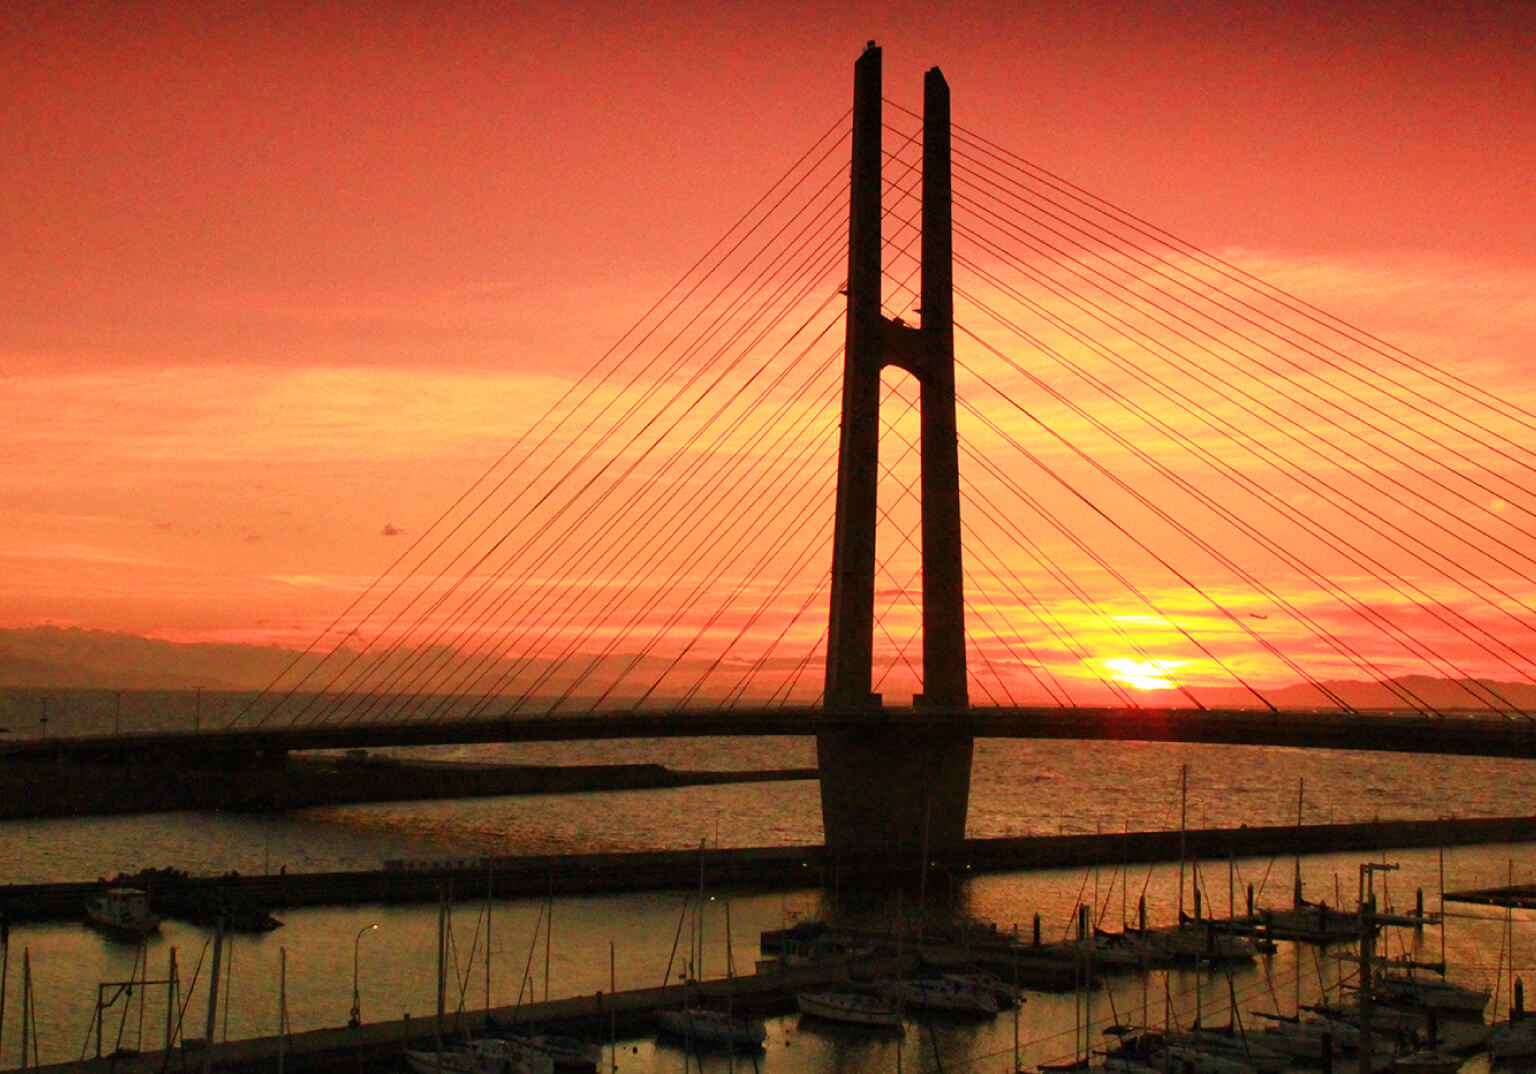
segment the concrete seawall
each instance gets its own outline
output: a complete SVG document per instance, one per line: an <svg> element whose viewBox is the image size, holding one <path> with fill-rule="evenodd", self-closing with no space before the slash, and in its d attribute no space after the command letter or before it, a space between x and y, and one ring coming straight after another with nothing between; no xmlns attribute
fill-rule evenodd
<svg viewBox="0 0 1536 1074"><path fill-rule="evenodd" d="M393 862L378 870L248 876L195 877L164 871L138 878L157 903L175 903L193 895L274 909L311 906L434 902L454 887L500 898L690 888L698 884L701 860L698 849L422 862ZM994 872L1089 866L1097 862L1177 861L1182 843L1186 855L1206 860L1536 841L1536 817L1383 821L1319 825L1081 835L975 839L931 860L951 871ZM710 849L701 861L711 888L760 889L829 888L861 878L916 871L917 862L838 854L821 847ZM0 908L11 921L80 919L86 897L101 888L99 881L0 887Z"/></svg>

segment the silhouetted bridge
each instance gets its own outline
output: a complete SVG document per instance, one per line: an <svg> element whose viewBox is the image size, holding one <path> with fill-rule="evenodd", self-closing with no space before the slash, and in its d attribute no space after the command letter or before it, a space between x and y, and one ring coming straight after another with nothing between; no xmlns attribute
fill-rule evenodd
<svg viewBox="0 0 1536 1074"><path fill-rule="evenodd" d="M871 44L856 62L846 171L811 180L843 138L827 140L706 267L586 376L492 467L310 649L294 692L218 731L46 739L0 745L0 762L31 782L0 791L47 795L66 781L103 798L115 781L151 809L156 793L262 796L302 779L293 753L475 743L737 736L814 736L826 843L835 851L959 846L964 837L974 739L1007 737L1177 742L1536 758L1536 726L1519 692L1536 685L1536 415L1349 326L963 131L958 191L948 84L936 67L925 74L921 130L885 147L880 50ZM1265 696L1243 677L1250 665L1339 701L1338 709L1140 708L1113 666L1128 663L1168 689L1167 671ZM454 702L501 698L511 711L555 696L594 712L456 719ZM1404 709L1354 712L1326 684L1371 679ZM1409 671L1458 688L1480 713L1443 711L1400 680ZM882 438L907 441L921 472L907 481L880 457ZM895 595L920 606L920 621L875 612ZM836 486L815 472L837 436ZM956 333L996 371L956 358ZM848 190L846 276L837 201ZM1099 449L1123 451L1123 473L1096 460ZM970 424L961 484L959 411ZM1068 378L1094 402L1086 406L1059 387ZM1122 699L1119 707L1082 707L1082 697ZM991 582L984 599L966 600L976 580ZM912 708L882 705L914 689ZM1166 442L1175 466L1146 450ZM956 264L978 282L956 288ZM612 697L650 699L624 710Z"/></svg>
<svg viewBox="0 0 1536 1074"><path fill-rule="evenodd" d="M971 737L1202 743L1522 758L1536 758L1536 721L1472 713L1429 715L1407 712L1302 710L1045 707L977 708L960 711L888 708L865 713L839 713L803 708L654 711L618 710L586 714L494 717L467 720L98 735L10 741L0 745L0 760L43 760L95 763L175 759L191 763L229 761L313 750L373 749L464 744L719 737L812 736L826 732L961 732Z"/></svg>

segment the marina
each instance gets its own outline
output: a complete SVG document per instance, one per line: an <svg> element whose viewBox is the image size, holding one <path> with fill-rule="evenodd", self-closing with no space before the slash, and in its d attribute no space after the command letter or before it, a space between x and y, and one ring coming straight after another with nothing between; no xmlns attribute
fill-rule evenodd
<svg viewBox="0 0 1536 1074"><path fill-rule="evenodd" d="M1064 973L1056 982L1031 981L1017 1009L958 1016L905 1003L901 1028L856 1038L859 1048L916 1048L912 1069L934 1069L933 1047L947 1053L946 1067L971 1053L978 1069L1005 1069L1015 1016L1026 1060L1049 1063L1084 1048L1065 1039L1074 1020L1101 1026L1089 1036L1107 1045L1101 1029L1114 1025L1221 1024L1236 1018L1261 1026L1260 1009L1281 1018L1307 1017L1306 1005L1337 998L1358 970L1350 944L1282 943L1274 952L1220 969L1203 963L1101 967L1061 927L1063 898L1092 893L1092 868L978 875L966 879L961 922L934 888L928 912L883 900L810 888L774 894L723 888L702 903L701 943L680 974L703 979L658 984L679 920L699 904L678 891L495 901L497 945L493 972L481 932L486 906L468 894L447 912L448 992L435 1000L431 966L446 929L441 907L367 905L297 909L279 932L238 939L227 950L226 984L235 1013L219 1013L212 1036L197 1034L206 1007L207 933L172 921L147 945L110 941L102 950L134 965L115 979L145 980L125 1002L142 1005L132 1017L116 1007L103 1011L106 1027L158 1027L168 1008L148 966L180 950L182 1040L167 1057L150 1034L126 1043L107 1028L101 1060L42 1052L59 1067L140 1071L201 1069L211 1039L214 1070L275 1070L281 1048L285 1070L401 1070L405 1050L432 1051L442 1039L469 1039L522 1026L616 1046L619 1070L667 1070L686 1053L675 1037L656 1037L657 1012L711 1000L766 1023L761 1063L788 1071L827 1069L800 1062L844 1032L829 1018L794 1014L798 995L809 991L863 994L882 980L937 981L968 966L987 965L997 980L1018 979L1034 941L1030 923L977 924L971 914L1032 899L1048 918L1043 941ZM1412 922L1418 884L1434 878L1440 853L1420 851L1391 879L1415 885L1405 907L1399 894L1382 951L1408 951L1427 963L1445 942L1453 978L1473 973L1502 925L1494 920L1453 922L1444 941L1432 920ZM328 1020L297 967L334 946L339 933L347 950L362 945L360 1024L343 1025L339 997ZM783 926L786 916L812 922L832 912L864 923L820 948L834 953L817 965L795 965L787 937L817 932ZM40 989L79 925L58 923L13 928L10 949L29 948ZM1167 929L1177 882L1176 864L1152 865L1145 880L1155 922ZM1359 869L1358 859L1337 855L1302 862L1309 890L1328 874ZM1123 879L1104 874L1095 905L1136 904ZM1463 848L1450 859L1457 873L1507 848ZM278 1034L273 982L286 979L286 1033ZM17 1040L15 977L5 1039ZM522 996L521 1002L476 1004L480 995ZM1203 880L1207 907L1217 902L1214 873ZM1253 875L1259 861L1243 859L1239 875ZM757 972L726 973L731 965L757 965ZM442 1001L443 1022L431 1012Z"/></svg>
<svg viewBox="0 0 1536 1074"><path fill-rule="evenodd" d="M1305 899L1328 904L1331 925L1347 921L1361 859L1400 862L1380 907L1411 919L1423 890L1426 917L1438 914L1441 872L1452 890L1488 889L1531 878L1520 864L1531 836L1520 810L1536 797L1536 775L1525 762L1163 745L985 742L978 744L971 837L959 859L939 858L922 883L860 891L839 868L814 869L806 853L818 840L814 782L772 782L345 807L267 815L215 813L7 822L0 860L11 893L52 891L53 910L12 924L0 1067L19 1066L21 957L30 953L37 1063L92 1063L102 1029L102 1055L161 1052L166 1006L163 986L138 984L91 1027L103 983L165 979L173 948L181 981L181 1038L174 1061L201 1070L198 1040L263 1057L273 1071L280 1012L290 1048L357 1061L358 1040L380 1041L360 1069L399 1074L406 1037L434 1049L441 889L449 885L445 1016L479 1031L481 1012L521 1020L532 1010L573 1012L572 1021L538 1026L546 1034L592 1026L599 996L640 995L681 983L671 958L685 904L697 899L701 842L706 844L703 939L689 976L745 989L769 987L775 935L801 921L833 920L861 935L900 936L904 956L959 924L1033 947L1037 916L1042 949L1076 945L1083 905L1095 936L1137 928L1141 901L1153 930L1179 921L1181 812L1185 813L1183 911L1210 919L1245 918L1250 885L1259 916L1290 923L1298 853ZM1260 1010L1290 1018L1336 992L1358 969L1326 947L1281 940L1273 953L1221 968L1094 965L1097 988L1080 991L1076 958L1056 959L1019 1007L985 1018L905 1017L902 1029L861 1029L795 1013L795 977L777 981L760 1009L767 1035L756 1063L784 1074L896 1069L898 1050L905 1069L1013 1070L1015 1016L1022 1065L1068 1061L1105 1045L1105 1026L1229 1021L1233 1007L1251 1028ZM143 945L96 933L83 924L83 899L115 877L169 870L218 885L271 893L282 928L225 939L219 1021L211 1037L205 1023L212 929L171 915ZM624 762L713 770L803 765L810 759L776 741L483 748L491 759L544 764ZM1439 928L1390 927L1391 954L1449 964L1452 977L1493 988L1490 1012L1511 1006L1508 981L1495 988L1503 910L1467 906ZM619 1071L677 1072L694 1063L676 1041L657 1038L643 1000L632 1015L617 1012ZM1008 955L986 964L1003 981L1030 959ZM1183 810L1176 775L1186 763L1190 772ZM355 968L359 1027L348 1027ZM1298 827L1297 780L1308 788ZM1424 780L1446 789L1426 799Z"/></svg>
<svg viewBox="0 0 1536 1074"><path fill-rule="evenodd" d="M824 929L765 930L758 942L758 972L693 981L691 958L682 974L690 979L662 986L605 990L484 1009L466 1008L464 994L445 996L443 970L438 975L438 1012L242 1039L219 1038L218 992L207 996L209 1037L183 1037L169 1049L103 1048L98 1035L97 1057L56 1064L53 1070L96 1069L132 1074L205 1069L250 1072L284 1069L300 1074L401 1069L408 1055L414 1070L454 1042L520 1032L559 1036L607 1050L600 1063L629 1070L643 1050L654 1060L671 1048L704 1047L733 1020L746 1035L735 1047L766 1048L762 1062L784 1066L779 1050L840 1033L839 1020L896 1032L883 1046L901 1048L911 1039L934 1050L980 1032L993 1040L1023 1019L1028 1051L1063 1047L1060 1039L1041 1038L1038 1011L1070 999L1084 1026L1102 1025L1101 1045L1119 1054L1118 1069L1134 1059L1155 1068L1228 1070L1222 1063L1237 1063L1254 1072L1349 1068L1356 1039L1347 1026L1362 1016L1348 1007L1350 948L1313 947L1320 968L1318 983L1302 990L1303 944L1263 958L1262 969L1220 970L1205 963L1163 974L1163 1018L1149 1019L1150 967L1118 972L1089 991L1070 986L1054 996L960 971L977 963L987 947L1028 947L1030 938L933 922L925 939L918 920L901 933L878 936L868 930L838 937L820 958L797 959L791 937L822 937ZM1482 1015L1492 994L1386 959L1375 970L1382 987L1370 991L1379 1017L1393 1011L1402 1019L1390 1032L1378 1025L1377 1043L1412 1039L1442 1049L1452 1071L1490 1043ZM1291 1011L1258 1009L1257 975L1284 980L1294 971L1295 999ZM1422 951L1426 924L1395 915L1379 935L1385 948L1407 936ZM1429 1059L1427 1050L1404 1054L1403 1072ZM1246 1034L1199 1028L1203 1025L1234 1025L1249 1021ZM201 1016L189 992L179 1020ZM1285 1007L1272 978L1267 1002ZM728 972L732 959L728 930L722 965ZM1338 977L1328 983L1321 967L1332 962ZM438 919L439 945L444 937L444 907ZM1362 877L1386 866L1360 865ZM462 965L447 975L463 982ZM1074 1048L1092 1049L1086 1034ZM1140 1019L1133 997L1141 990ZM706 957L721 959L717 944ZM702 963L705 947L691 952Z"/></svg>

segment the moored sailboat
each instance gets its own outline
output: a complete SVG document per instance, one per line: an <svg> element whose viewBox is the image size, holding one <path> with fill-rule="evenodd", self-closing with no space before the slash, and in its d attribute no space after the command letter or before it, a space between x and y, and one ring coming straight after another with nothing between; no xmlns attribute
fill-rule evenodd
<svg viewBox="0 0 1536 1074"><path fill-rule="evenodd" d="M865 1026L888 1027L899 1027L904 1023L900 1005L888 999L865 993L821 990L796 993L796 1006L802 1014L834 1021Z"/></svg>

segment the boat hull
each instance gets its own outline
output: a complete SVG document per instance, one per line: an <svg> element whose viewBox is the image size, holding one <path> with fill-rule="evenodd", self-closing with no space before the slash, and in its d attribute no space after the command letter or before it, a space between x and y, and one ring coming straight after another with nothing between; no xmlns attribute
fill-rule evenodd
<svg viewBox="0 0 1536 1074"><path fill-rule="evenodd" d="M903 1016L899 1006L889 1001L859 993L815 992L801 992L796 995L797 1008L802 1014L831 1021L870 1027L899 1028L903 1025Z"/></svg>

